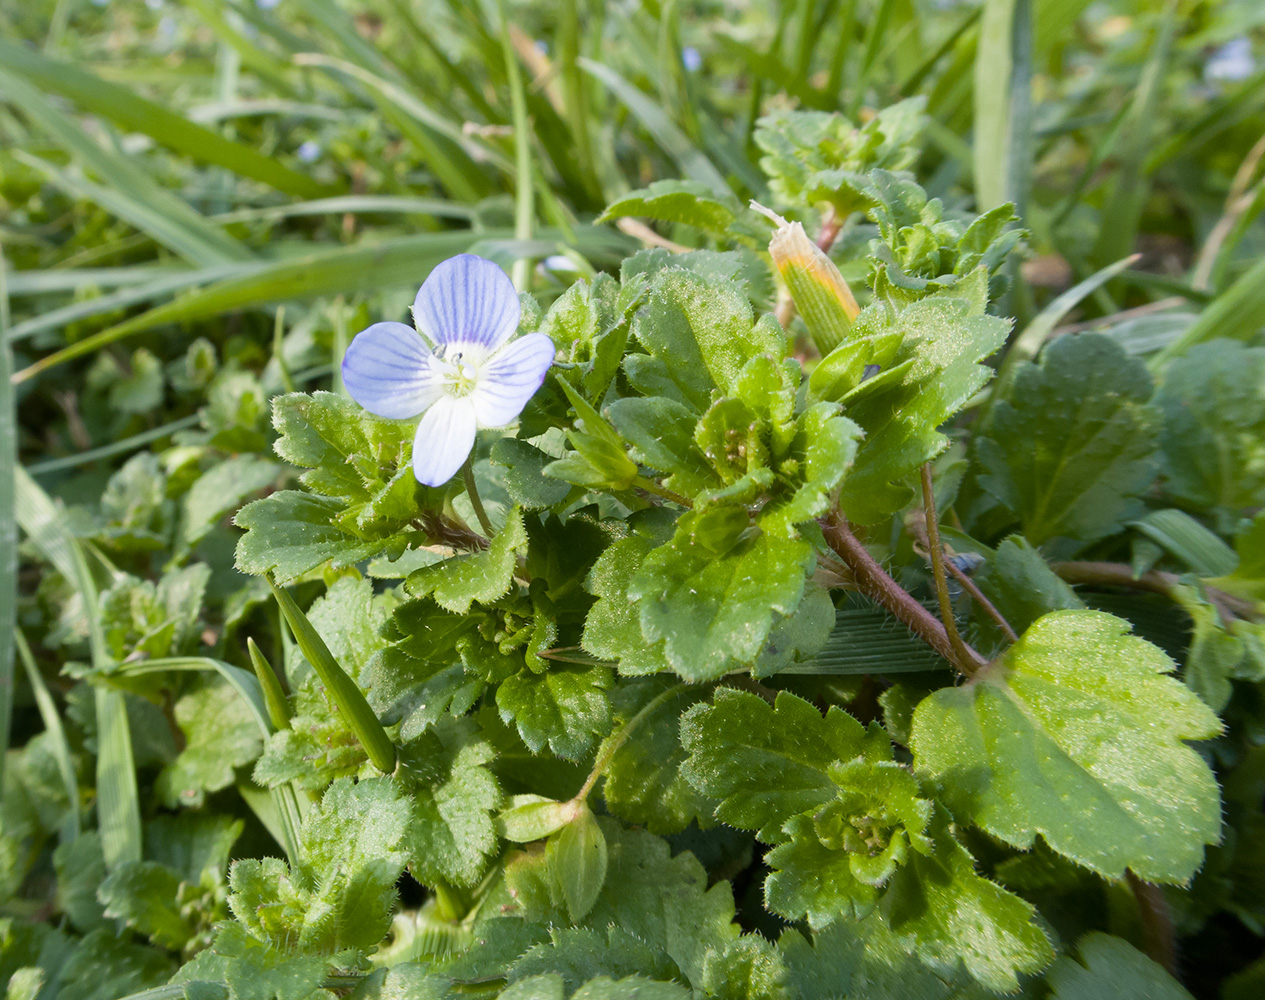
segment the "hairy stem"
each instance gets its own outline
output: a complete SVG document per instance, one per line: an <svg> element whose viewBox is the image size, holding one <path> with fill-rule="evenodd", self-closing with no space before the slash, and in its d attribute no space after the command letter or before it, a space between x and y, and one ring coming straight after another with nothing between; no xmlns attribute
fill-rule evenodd
<svg viewBox="0 0 1265 1000"><path fill-rule="evenodd" d="M638 475L633 482L633 487L667 500L688 509L693 509L693 504L690 499L665 487L645 476Z"/></svg>
<svg viewBox="0 0 1265 1000"><path fill-rule="evenodd" d="M1018 641L1018 635L998 609L983 593L970 577L951 562L946 562L946 568L998 626L1010 642Z"/></svg>
<svg viewBox="0 0 1265 1000"><path fill-rule="evenodd" d="M487 515L477 490L473 468L473 452L467 458L462 468L463 476L466 492L482 529L490 540L494 533L491 523Z"/></svg>
<svg viewBox="0 0 1265 1000"><path fill-rule="evenodd" d="M957 651L950 640L943 624L889 575L869 553L852 532L842 513L836 510L822 524L825 541L854 573L857 589L897 617L906 627L969 677L986 664L984 657L966 645L967 661L959 664Z"/></svg>
<svg viewBox="0 0 1265 1000"><path fill-rule="evenodd" d="M1137 903L1143 930L1145 948L1147 955L1176 977L1177 953L1176 935L1171 910L1161 887L1142 880L1130 870L1126 870L1126 880Z"/></svg>
<svg viewBox="0 0 1265 1000"><path fill-rule="evenodd" d="M1181 578L1175 573L1154 570L1135 576L1132 566L1122 563L1087 561L1071 561L1052 564L1052 568L1059 577L1071 584L1116 586L1152 592L1172 598ZM1204 589L1208 599L1220 612L1227 621L1235 617L1250 621L1257 620L1260 616L1254 603L1205 584Z"/></svg>
<svg viewBox="0 0 1265 1000"><path fill-rule="evenodd" d="M921 468L921 482L929 552L941 618L950 643L956 654L952 661L961 666L971 662L970 651L958 631L949 592L942 544L940 540L930 464L924 463Z"/></svg>
<svg viewBox="0 0 1265 1000"><path fill-rule="evenodd" d="M665 702L688 686L684 684L677 684L660 693L626 722L620 730L605 742L595 761L593 769L572 801L583 802L609 766L615 754L623 745L641 722Z"/></svg>

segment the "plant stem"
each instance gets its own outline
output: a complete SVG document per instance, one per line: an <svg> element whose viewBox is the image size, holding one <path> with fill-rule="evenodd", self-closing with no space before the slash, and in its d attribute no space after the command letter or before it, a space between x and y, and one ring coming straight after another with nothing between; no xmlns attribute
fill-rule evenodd
<svg viewBox="0 0 1265 1000"><path fill-rule="evenodd" d="M915 634L968 677L986 664L984 657L967 645L968 660L964 663L957 662L958 651L953 646L942 623L890 576L882 568L851 531L845 517L837 509L822 524L825 541L853 572L858 590L893 614Z"/></svg>
<svg viewBox="0 0 1265 1000"><path fill-rule="evenodd" d="M693 503L689 498L670 490L645 476L638 475L632 483L635 487L688 509L693 509Z"/></svg>
<svg viewBox="0 0 1265 1000"><path fill-rule="evenodd" d="M945 570L943 548L940 540L930 464L924 463L920 469L929 554L932 565L934 581L942 619L949 641L956 653L954 662L960 664L971 663L970 650L961 637L957 628Z"/></svg>
<svg viewBox="0 0 1265 1000"><path fill-rule="evenodd" d="M1144 935L1145 950L1150 958L1162 966L1172 975L1176 976L1177 950L1175 931L1171 910L1161 887L1140 879L1132 870L1126 870L1126 881L1137 902Z"/></svg>
<svg viewBox="0 0 1265 1000"><path fill-rule="evenodd" d="M466 492L482 529L489 540L494 534L493 528L484 508L477 490L473 467L473 452L463 465L462 470Z"/></svg>
<svg viewBox="0 0 1265 1000"><path fill-rule="evenodd" d="M583 802L609 766L615 754L622 746L640 723L655 710L689 685L677 684L662 692L649 702L624 724L620 731L607 740L601 749L590 774L572 801Z"/></svg>
<svg viewBox="0 0 1265 1000"><path fill-rule="evenodd" d="M983 593L971 578L950 561L946 561L945 567L949 572L994 621L1010 641L1014 642L1018 640L1018 635L998 609Z"/></svg>
<svg viewBox="0 0 1265 1000"><path fill-rule="evenodd" d="M1128 564L1091 561L1054 562L1051 567L1060 578L1071 584L1118 586L1155 593L1174 599L1181 582L1178 574L1154 570L1135 576L1132 568ZM1226 621L1237 618L1253 622L1261 617L1254 603L1205 584L1203 589L1209 602L1215 606Z"/></svg>

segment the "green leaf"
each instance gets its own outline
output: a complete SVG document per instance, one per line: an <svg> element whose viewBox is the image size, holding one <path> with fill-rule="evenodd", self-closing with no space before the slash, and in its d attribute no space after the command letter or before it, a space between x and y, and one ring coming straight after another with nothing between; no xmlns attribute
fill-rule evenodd
<svg viewBox="0 0 1265 1000"><path fill-rule="evenodd" d="M1119 938L1098 931L1083 936L1077 944L1078 960L1068 956L1061 957L1048 972L1046 979L1052 989L1051 1000L1094 1000L1109 996L1145 995L1150 1000L1191 1000L1191 995L1156 963Z"/></svg>
<svg viewBox="0 0 1265 1000"><path fill-rule="evenodd" d="M408 535L396 534L381 538L365 538L344 530L337 522L346 509L340 500L296 491L279 491L245 506L235 515L234 524L246 530L236 546L236 566L241 572L260 576L271 574L281 584L292 582L326 564L335 569L351 566L377 556L398 557L408 545Z"/></svg>
<svg viewBox="0 0 1265 1000"><path fill-rule="evenodd" d="M517 559L526 551L528 539L521 512L515 508L509 514L503 527L493 538L488 549L482 552L458 556L416 570L407 578L406 589L415 597L431 596L438 605L456 614L467 614L473 603L489 604L505 596L513 588Z"/></svg>
<svg viewBox="0 0 1265 1000"><path fill-rule="evenodd" d="M552 458L527 442L512 438L501 438L493 444L491 452L491 464L505 467L504 485L512 500L523 510L535 510L549 508L564 500L570 491L568 484L546 477L543 471Z"/></svg>
<svg viewBox="0 0 1265 1000"><path fill-rule="evenodd" d="M371 778L355 783L343 778L333 783L305 819L300 832L301 861L293 868L274 858L235 861L231 871L229 904L236 918L252 936L285 952L297 950L311 954L332 954L350 947L369 949L376 945L387 931L396 897L395 885L408 857L403 845L408 827L408 807L388 778Z"/></svg>
<svg viewBox="0 0 1265 1000"><path fill-rule="evenodd" d="M1154 401L1164 415L1162 442L1166 491L1183 505L1215 513L1224 531L1242 511L1265 504L1265 347L1249 347L1237 341L1217 340L1197 346L1168 366Z"/></svg>
<svg viewBox="0 0 1265 1000"><path fill-rule="evenodd" d="M822 997L864 996L866 1000L989 1000L995 995L956 969L937 973L921 962L903 946L878 914L857 922L838 921L809 938L795 928L784 931L776 944L784 959L787 983L792 996L804 1000Z"/></svg>
<svg viewBox="0 0 1265 1000"><path fill-rule="evenodd" d="M99 888L99 896L106 906L105 917L120 919L128 926L151 938L156 945L172 950L181 950L193 935L194 927L178 905L178 895L181 883L177 875L163 865L147 861L127 863L116 868Z"/></svg>
<svg viewBox="0 0 1265 1000"><path fill-rule="evenodd" d="M673 268L660 273L652 286L648 315L635 326L638 339L656 355L665 356L673 344L691 340L711 379L724 393L730 391L738 375L751 358L766 354L778 360L785 356L787 348L785 335L775 322L754 322L751 307L741 286L734 282L710 279L692 272ZM674 369L688 363L688 356L670 358L669 364Z"/></svg>
<svg viewBox="0 0 1265 1000"><path fill-rule="evenodd" d="M1238 567L1230 574L1207 581L1212 585L1231 593L1251 600L1265 601L1265 512L1260 512L1252 521L1243 523L1236 534L1234 543L1235 553L1238 558Z"/></svg>
<svg viewBox="0 0 1265 1000"><path fill-rule="evenodd" d="M596 561L586 581L586 588L598 597L586 619L581 641L584 649L596 657L618 663L620 673L625 675L652 674L670 669L664 654L663 641L649 642L643 639L638 610L629 595L629 589L647 555L655 549L656 539L634 534L611 544Z"/></svg>
<svg viewBox="0 0 1265 1000"><path fill-rule="evenodd" d="M769 178L771 188L783 205L808 208L824 201L831 203L840 219L865 206L870 199L866 174L877 167L900 171L913 165L918 155L917 141L925 123L924 99L916 98L887 106L859 127L840 114L801 110L775 112L758 120L753 139L765 154L759 164Z"/></svg>
<svg viewBox="0 0 1265 1000"><path fill-rule="evenodd" d="M224 789L236 781L236 769L251 763L259 754L262 743L258 726L236 691L217 674L201 677L195 687L177 700L174 709L175 720L185 737L185 746L177 758L162 771L154 789L167 807L199 807L204 804L206 794Z"/></svg>
<svg viewBox="0 0 1265 1000"><path fill-rule="evenodd" d="M1026 363L1016 370L1009 394L995 403L985 435L975 439L983 469L979 483L1019 518L1025 536L1036 545L1058 536L1089 542L1114 532L1143 511L1139 495L1151 484L1157 471L1156 450L1160 414L1151 404L1152 384L1145 367L1105 336L1089 334L1055 339L1043 352L1039 364Z"/></svg>
<svg viewBox="0 0 1265 1000"><path fill-rule="evenodd" d="M513 980L548 974L561 975L567 989L576 988L604 974L616 979L638 974L664 980L672 978L675 971L669 959L617 925L597 930L582 928L551 928L549 942L535 945L513 963L508 976Z"/></svg>
<svg viewBox="0 0 1265 1000"><path fill-rule="evenodd" d="M599 223L626 216L644 217L667 222L686 224L709 232L726 233L737 217L741 207L733 197L718 197L708 185L696 181L682 180L660 180L652 183L649 187L631 192L609 205L598 219Z"/></svg>
<svg viewBox="0 0 1265 1000"><path fill-rule="evenodd" d="M712 812L707 800L694 789L681 770L687 756L679 736L681 717L687 709L706 696L706 689L679 684L665 678L652 678L619 684L613 696L615 711L624 725L613 739L622 739L610 759L601 792L608 810L617 817L661 835L681 832L696 818L704 818ZM628 728L633 718L638 722Z"/></svg>
<svg viewBox="0 0 1265 1000"><path fill-rule="evenodd" d="M1152 511L1131 525L1140 533L1166 550L1199 577L1214 577L1232 573L1237 565L1238 559L1232 549L1217 535L1183 511L1171 508Z"/></svg>
<svg viewBox="0 0 1265 1000"><path fill-rule="evenodd" d="M976 873L972 856L952 835L950 816L939 806L928 833L935 849L927 854L912 852L908 862L893 877L880 905L883 916L899 941L942 974L954 972L961 962L975 979L996 992L1014 992L1019 986L1018 973L1036 973L1050 962L1054 952L1044 932L1034 921L1035 910L1030 904Z"/></svg>
<svg viewBox="0 0 1265 1000"><path fill-rule="evenodd" d="M550 837L546 847L546 859L553 872L572 922L580 923L594 906L606 880L609 860L606 839L592 811L585 805L580 808L576 816Z"/></svg>
<svg viewBox="0 0 1265 1000"><path fill-rule="evenodd" d="M1070 586L1057 575L1037 550L1022 537L1013 536L1004 540L974 575L975 582L1016 632L1021 633L1045 614L1052 611L1083 608L1084 604L1075 594Z"/></svg>
<svg viewBox="0 0 1265 1000"><path fill-rule="evenodd" d="M475 736L469 722L453 720L432 730L405 749L402 777L410 796L407 842L410 869L420 882L431 885L442 882L464 886L476 884L497 847L495 815L501 803L501 791L488 765L494 756L491 744Z"/></svg>
<svg viewBox="0 0 1265 1000"><path fill-rule="evenodd" d="M721 801L715 810L716 818L730 825L756 831L761 841L777 844L789 839L783 825L794 816L825 805L836 797L837 787L828 770L833 763L861 757L872 762L891 760L890 741L877 723L867 729L840 708L832 706L824 716L811 704L787 692L779 692L773 706L757 696L729 688L717 688L713 705L699 705L690 710L681 720L681 743L689 756L681 771L698 790Z"/></svg>
<svg viewBox="0 0 1265 1000"><path fill-rule="evenodd" d="M1204 761L1181 741L1210 738L1221 730L1217 718L1196 696L1169 676L1174 663L1159 649L1129 634L1129 624L1099 611L1059 611L1040 618L1002 656L961 687L944 689L924 700L915 711L911 741L917 771L936 784L957 819L974 823L1011 845L1028 849L1038 833L1058 852L1108 877L1121 878L1127 868L1149 881L1185 882L1201 864L1204 846L1221 837L1218 786Z"/></svg>
<svg viewBox="0 0 1265 1000"><path fill-rule="evenodd" d="M664 654L672 669L688 681L712 680L738 667L754 664L764 651L777 616L792 616L804 596L806 577L816 563L812 546L805 540L780 538L765 533L735 535L746 525L734 522L734 508L720 508L713 512L691 512L681 516L673 541L650 552L629 585L627 594L638 603L642 636L650 643L664 641Z"/></svg>
<svg viewBox="0 0 1265 1000"><path fill-rule="evenodd" d="M320 633L286 590L279 588L270 578L269 586L298 646L328 692L329 696L377 769L386 774L393 772L397 761L396 747L388 737L357 683L334 657Z"/></svg>
<svg viewBox="0 0 1265 1000"><path fill-rule="evenodd" d="M723 880L708 888L708 874L693 855L684 851L673 856L667 842L644 831L625 830L609 819L598 819L608 845L608 871L596 903L584 919L583 926L603 932L612 925L640 940L648 948L677 967L685 980L693 984L702 982L705 958L709 950L722 949L739 934L729 884ZM522 916L532 922L564 926L570 923L564 902L550 891L553 878L542 857L522 855L507 864L506 880Z"/></svg>
<svg viewBox="0 0 1265 1000"><path fill-rule="evenodd" d="M597 743L611 728L611 712L607 690L612 684L612 672L609 667L597 666L588 667L555 664L539 674L528 668L504 680L497 689L496 704L504 721L515 725L522 739L534 753L540 753L547 744L552 752L565 759L580 760L590 755Z"/></svg>
<svg viewBox="0 0 1265 1000"><path fill-rule="evenodd" d="M867 391L866 386L882 377L858 383L853 401L844 395L845 413L865 433L839 499L849 519L862 524L875 523L905 506L913 493L902 481L946 448L949 440L937 429L962 408L991 376L991 370L978 363L1005 343L1007 322L982 314L986 276L982 269L967 275L957 287L913 304L889 320L887 311L874 305L862 311L853 328L853 337L884 337L893 332L899 333L899 345L888 362L894 375ZM851 341L846 341L836 350L847 350Z"/></svg>
<svg viewBox="0 0 1265 1000"><path fill-rule="evenodd" d="M236 511L246 498L275 483L278 479L279 467L276 463L248 454L230 456L204 473L190 486L181 499L181 516L178 540L177 555L187 553L200 541L210 533L225 516Z"/></svg>
<svg viewBox="0 0 1265 1000"><path fill-rule="evenodd" d="M575 801L562 802L533 794L512 795L508 806L497 816L497 828L499 835L512 842L525 843L545 838L559 830L574 819L579 807Z"/></svg>

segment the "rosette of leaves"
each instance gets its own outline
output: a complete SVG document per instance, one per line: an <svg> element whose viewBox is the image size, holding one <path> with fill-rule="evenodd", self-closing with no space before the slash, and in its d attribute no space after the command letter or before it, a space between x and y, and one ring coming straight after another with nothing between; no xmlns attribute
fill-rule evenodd
<svg viewBox="0 0 1265 1000"><path fill-rule="evenodd" d="M948 217L941 199L928 197L925 190L908 174L879 169L869 175L867 189L871 196L869 215L879 228L880 238L870 243L870 280L876 297L896 310L932 293L952 287L979 268L994 276L1012 250L1024 237L1024 231L1011 225L1017 220L1012 204L1001 205L978 217ZM991 291L992 298L1001 292L1001 281L997 278Z"/></svg>
<svg viewBox="0 0 1265 1000"><path fill-rule="evenodd" d="M690 680L710 680L738 668L772 672L823 643L833 621L833 607L826 593L808 581L816 563L813 519L825 513L830 493L838 487L855 451L856 428L830 404L803 405L798 365L787 360L786 336L769 317L757 321L741 285L668 266L651 277L646 305L632 323L638 347L623 363L629 385L640 393L613 400L601 412L574 390L567 389L576 418L567 432L573 450L545 468L545 474L585 488L602 488L646 509L632 488L647 485L685 511L675 518L640 515L631 536L617 542L596 564L587 586L600 598L586 620L582 642L587 651L633 674L669 669Z"/></svg>
<svg viewBox="0 0 1265 1000"><path fill-rule="evenodd" d="M682 773L702 792L719 800L714 816L722 822L752 831L771 848L764 859L772 870L765 884L766 906L789 920L806 919L815 931L846 920L876 919L931 966L951 969L961 960L977 979L997 990L1014 989L1018 973L1037 971L1053 954L1044 933L1032 921L1032 907L976 873L972 857L952 835L948 813L923 792L916 776L893 760L890 739L876 723L867 728L836 707L823 716L810 703L783 691L772 705L754 695L719 687L712 705L696 705L682 720L681 740L688 754Z"/></svg>
<svg viewBox="0 0 1265 1000"><path fill-rule="evenodd" d="M898 171L911 167L919 155L918 139L925 122L923 98L912 98L884 108L862 125L855 124L841 114L811 111L780 111L760 118L753 138L764 154L759 163L782 206L805 208L827 202L841 219L872 204L874 193L867 175L874 169Z"/></svg>

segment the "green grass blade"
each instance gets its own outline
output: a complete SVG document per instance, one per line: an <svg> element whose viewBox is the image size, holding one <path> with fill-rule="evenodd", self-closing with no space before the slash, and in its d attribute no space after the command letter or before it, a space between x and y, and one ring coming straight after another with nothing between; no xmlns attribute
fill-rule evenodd
<svg viewBox="0 0 1265 1000"><path fill-rule="evenodd" d="M288 703L275 670L264 656L252 638L248 638L247 645L253 668L259 682L268 714L273 726L279 731L289 727L291 715Z"/></svg>
<svg viewBox="0 0 1265 1000"><path fill-rule="evenodd" d="M24 79L10 72L0 62L0 83L9 101L17 106L31 123L41 129L103 182L103 186L113 192L114 204L126 211L120 217L143 231L163 220L159 230L166 245L192 262L204 266L223 262L247 260L253 257L249 250L157 182L128 157L99 145L72 119L61 112L42 94Z"/></svg>
<svg viewBox="0 0 1265 1000"><path fill-rule="evenodd" d="M1007 383L1018 363L1035 358L1043 345L1060 321L1081 302L1107 282L1139 260L1139 255L1130 255L1097 272L1061 294L1044 307L1013 342L1007 352L994 385L998 390Z"/></svg>
<svg viewBox="0 0 1265 1000"><path fill-rule="evenodd" d="M97 184L78 174L60 168L49 162L17 149L13 155L19 161L40 171L55 186L75 198L89 201L134 226L161 244L196 265L213 265L225 259L224 255L211 248L178 220L171 217L162 210L120 188ZM248 259L248 255L238 255L235 259Z"/></svg>
<svg viewBox="0 0 1265 1000"><path fill-rule="evenodd" d="M9 745L12 717L16 614L18 564L16 504L17 440L16 401L12 380L13 366L9 325L9 297L7 285L7 265L4 255L0 252L0 788L4 787L5 759Z"/></svg>
<svg viewBox="0 0 1265 1000"><path fill-rule="evenodd" d="M303 654L318 675L377 769L389 775L395 770L397 760L396 749L358 686L337 662L317 631L286 590L279 587L269 578L269 586Z"/></svg>
<svg viewBox="0 0 1265 1000"><path fill-rule="evenodd" d="M97 735L96 784L98 826L107 867L141 859L142 849L139 796L124 692L99 684L94 689ZM16 469L16 513L18 524L48 561L52 563L80 595L87 613L93 667L102 672L112 667L97 609L99 595L79 542L67 530L63 513L21 467Z"/></svg>
<svg viewBox="0 0 1265 1000"><path fill-rule="evenodd" d="M1265 259L1261 259L1235 281L1229 288L1202 311L1193 325L1177 340L1154 357L1151 362L1152 370L1159 370L1173 358L1182 355L1193 346L1215 338L1223 338L1250 341L1265 324Z"/></svg>
<svg viewBox="0 0 1265 1000"><path fill-rule="evenodd" d="M510 87L515 148L515 240L526 241L531 240L534 221L533 172L531 149L531 137L521 67L510 37L509 27L504 0L498 0L497 7L500 24L500 38ZM513 265L514 286L520 291L529 290L531 273L531 259L521 256Z"/></svg>
<svg viewBox="0 0 1265 1000"><path fill-rule="evenodd" d="M985 0L975 63L975 97L974 167L977 210L986 211L1009 202L1022 214L1025 205L1032 159L1031 117L1031 89L1032 49L1030 0Z"/></svg>
<svg viewBox="0 0 1265 1000"><path fill-rule="evenodd" d="M126 89L63 61L51 59L23 46L0 39L0 63L45 93L56 93L76 104L81 110L102 116L120 127L143 133L165 147L200 162L214 164L241 176L252 178L287 194L305 198L314 198L331 193L327 187L246 145L228 139Z"/></svg>
<svg viewBox="0 0 1265 1000"><path fill-rule="evenodd" d="M79 836L81 830L80 815L80 792L74 763L64 728L54 700L35 662L25 638L19 630L13 630L17 650L33 693L40 716L51 743L51 749L70 807L66 820L59 832L59 837L62 843L71 842Z"/></svg>
<svg viewBox="0 0 1265 1000"><path fill-rule="evenodd" d="M1146 160L1152 148L1161 92L1164 85L1164 74L1178 25L1178 0L1169 0L1156 32L1156 38L1142 72L1122 133L1121 164L1110 187L1105 193L1098 239L1090 258L1098 264L1119 258L1132 251L1135 244L1144 206L1151 188L1146 168Z"/></svg>
<svg viewBox="0 0 1265 1000"><path fill-rule="evenodd" d="M302 258L258 263L250 270L164 304L77 342L16 373L14 379L20 382L73 359L81 357L133 335L164 324L203 319L239 309L275 303L284 300L374 291L394 286L415 286L442 260L496 240L512 240L512 234L505 230L485 230L476 234L466 230L415 235L377 244L330 248ZM585 256L612 257L623 252L629 241L603 227L576 227L574 245ZM559 231L546 229L522 249L534 255L539 244L547 255L562 240Z"/></svg>
<svg viewBox="0 0 1265 1000"><path fill-rule="evenodd" d="M610 67L586 58L577 60L583 69L601 82L626 105L635 118L641 123L665 152L671 157L686 176L702 183L717 194L731 195L732 191L725 179L702 151L692 144L687 136L653 100Z"/></svg>
<svg viewBox="0 0 1265 1000"><path fill-rule="evenodd" d="M139 806L139 798L128 716L124 693L98 684L94 690L97 730L97 756L96 779L98 829L107 870L129 862L139 862L142 858L142 835Z"/></svg>

